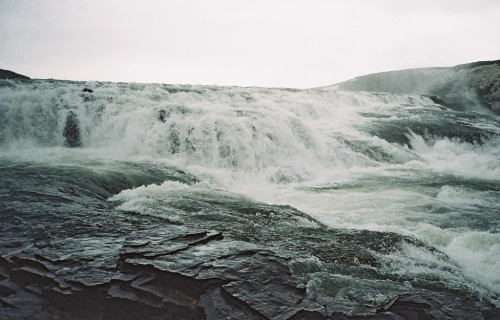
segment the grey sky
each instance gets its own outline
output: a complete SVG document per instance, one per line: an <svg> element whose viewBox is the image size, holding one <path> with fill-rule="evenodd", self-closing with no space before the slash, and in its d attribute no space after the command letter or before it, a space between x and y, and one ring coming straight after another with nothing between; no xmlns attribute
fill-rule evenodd
<svg viewBox="0 0 500 320"><path fill-rule="evenodd" d="M448 66L480 60L500 59L500 1L492 0L254 0L186 0L140 1L124 0L115 1L97 0L0 0L0 67L38 78L205 84L307 88L331 84L369 73L419 67Z"/></svg>

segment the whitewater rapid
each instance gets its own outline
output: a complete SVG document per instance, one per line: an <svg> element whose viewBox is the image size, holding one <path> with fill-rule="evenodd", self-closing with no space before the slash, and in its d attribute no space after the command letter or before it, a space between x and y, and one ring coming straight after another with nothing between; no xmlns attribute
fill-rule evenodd
<svg viewBox="0 0 500 320"><path fill-rule="evenodd" d="M500 283L500 121L496 117L449 110L422 96L340 92L336 91L200 86L179 86L156 84L49 81L35 81L23 84L5 80L0 87L0 160L41 162L54 165L77 164L90 169L94 161L104 161L110 167L121 161L178 167L198 178L195 184L169 181L124 190L108 199L119 202L119 209L154 215L166 215L173 221L183 222L182 214L173 210L164 210L165 205L186 195L201 199L206 195L292 206L331 228L358 229L395 233L414 238L437 250L431 251L409 244L400 252L380 256L386 270L396 274L432 275L450 283L450 287L470 281L471 290L499 304ZM65 148L64 130L70 110L78 117L81 143L81 148ZM93 93L81 92L84 87L92 88ZM305 219L298 222L310 225L311 221Z"/></svg>

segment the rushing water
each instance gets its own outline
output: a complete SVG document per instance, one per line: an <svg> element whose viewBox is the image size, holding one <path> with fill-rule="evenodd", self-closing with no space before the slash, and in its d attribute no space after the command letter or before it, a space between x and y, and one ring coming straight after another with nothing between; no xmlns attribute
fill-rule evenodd
<svg viewBox="0 0 500 320"><path fill-rule="evenodd" d="M79 82L37 80L25 82L0 81L0 254L8 256L21 250L56 250L59 239L74 239L76 250L93 250L94 254L107 250L107 237L113 232L134 232L133 226L123 226L119 220L132 211L148 219L163 219L165 225L181 225L222 230L230 237L259 244L291 258L290 267L307 285L309 294L319 300L333 298L345 303L381 305L395 294L421 288L457 290L500 306L500 121L498 117L450 110L419 96L339 92L333 91L121 83ZM329 257L328 247L307 246L306 234L337 239L350 234L372 262L363 264L363 255ZM70 133L68 122L76 123L77 132ZM77 140L76 148L67 147L71 142L68 134ZM81 92L86 86L95 92ZM250 240L258 233L260 240Z"/></svg>

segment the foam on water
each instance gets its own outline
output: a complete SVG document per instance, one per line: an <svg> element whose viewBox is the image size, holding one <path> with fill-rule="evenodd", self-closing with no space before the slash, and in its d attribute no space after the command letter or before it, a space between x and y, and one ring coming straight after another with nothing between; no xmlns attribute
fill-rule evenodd
<svg viewBox="0 0 500 320"><path fill-rule="evenodd" d="M470 179L474 179L500 182L500 140L498 136L493 137L481 145L476 145L460 141L456 139L439 139L430 143L425 141L423 137L413 134L409 134L410 144L421 159L425 160L427 166L438 174L450 174Z"/></svg>
<svg viewBox="0 0 500 320"><path fill-rule="evenodd" d="M395 262L401 272L429 272L463 284L464 277L500 296L500 293L500 244L499 223L500 139L491 133L500 132L500 122L494 118L475 115L469 125L487 136L481 144L447 136L418 134L399 124L408 121L425 128L427 121L456 117L454 111L444 110L425 97L309 90L304 91L254 88L224 88L220 87L35 81L26 85L5 81L0 88L0 151L3 158L33 158L62 165L68 158L107 160L111 166L115 160L138 161L176 166L196 175L202 182L191 186L173 181L126 190L111 198L121 202L120 209L167 216L172 220L182 221L182 213L162 209L165 202L173 202L180 193L201 197L205 194L234 201L252 199L272 204L291 205L331 227L393 232L414 237L443 252L454 260L452 264L421 248L406 246L400 256L381 257ZM82 149L63 149L65 121L71 110L79 119ZM383 125L397 123L398 135L406 136L408 143L395 143L366 129L376 124ZM433 259L443 266L433 271L428 262ZM94 94L82 93L82 86L92 87Z"/></svg>
<svg viewBox="0 0 500 320"><path fill-rule="evenodd" d="M497 209L498 204L497 200L498 192L496 191L479 191L464 187L459 187L443 186L436 197L436 199L447 205L448 205L457 209L473 209L479 210L487 208L494 210Z"/></svg>
<svg viewBox="0 0 500 320"><path fill-rule="evenodd" d="M465 274L476 282L481 284L498 294L500 291L500 276L498 270L500 270L500 234L496 233L494 234L487 232L466 232L468 233L457 234L449 244L445 248L445 252L452 258L459 262L461 266L465 269Z"/></svg>
<svg viewBox="0 0 500 320"><path fill-rule="evenodd" d="M315 91L299 92L268 89L191 87L187 88L158 85L151 85L94 83L94 94L80 92L83 84L37 82L31 85L0 88L2 125L0 132L0 142L3 146L25 140L41 146L64 146L63 132L68 111L73 111L79 119L82 143L85 148L104 148L121 156L140 155L150 155L159 157L180 158L186 163L214 167L236 167L241 170L253 170L276 165L283 167L310 163L310 166L339 164L354 161L355 157L347 158L338 156L347 153L350 148L336 152L331 148L343 148L342 144L328 136L359 136L359 132L353 128L353 124L360 125L365 121L355 110L388 103L398 104L406 99L402 96L383 96Z"/></svg>

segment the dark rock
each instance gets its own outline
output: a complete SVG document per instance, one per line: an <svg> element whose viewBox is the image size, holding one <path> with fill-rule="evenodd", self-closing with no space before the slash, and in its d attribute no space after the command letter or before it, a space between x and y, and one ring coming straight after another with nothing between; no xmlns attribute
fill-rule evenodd
<svg viewBox="0 0 500 320"><path fill-rule="evenodd" d="M480 308L472 301L466 298L457 296L450 293L437 293L429 294L429 292L422 291L421 293L406 294L397 298L382 314L392 313L398 316L402 319L450 319L483 319Z"/></svg>
<svg viewBox="0 0 500 320"><path fill-rule="evenodd" d="M170 115L166 110L162 109L157 112L159 112L158 119L163 122L166 122L166 120Z"/></svg>
<svg viewBox="0 0 500 320"><path fill-rule="evenodd" d="M132 233L123 242L120 252L115 252L117 266L108 265L111 277L101 279L99 285L89 282L75 281L70 273L61 272L61 266L93 275L92 269L87 269L86 262L79 266L78 261L66 258L52 259L40 253L33 255L0 256L0 266L5 279L0 282L0 301L10 318L22 318L53 319L65 318L78 319L205 319L211 320L226 319L258 320L267 319L297 320L314 319L492 319L500 317L500 310L494 307L486 308L476 301L452 292L440 293L422 290L398 296L380 308L367 308L364 312L348 314L336 310L334 305L322 305L310 299L304 286L290 271L288 260L262 247L242 242L225 239L220 232L204 230L187 230L183 227L173 225L165 229L161 237L152 237L146 241L136 238L141 235ZM365 255L367 260L373 259L361 251L358 257Z"/></svg>
<svg viewBox="0 0 500 320"><path fill-rule="evenodd" d="M89 93L93 93L94 91L93 90L88 88L85 88L81 91L84 92Z"/></svg>
<svg viewBox="0 0 500 320"><path fill-rule="evenodd" d="M92 318L99 319L232 319L303 319L307 315L321 320L323 307L307 299L305 289L290 272L285 259L276 256L265 250L257 248L250 250L241 244L225 240L220 232L206 231L183 233L175 225L166 238L139 243L132 238L125 242L120 257L134 252L135 258L118 258L113 277L101 284L93 285L71 280L72 276L54 271L60 269L63 260L49 259L38 253L35 257L14 256L9 259L0 256L6 278L0 285L2 296L9 296L3 303L7 309L22 308L23 301L32 300L35 305L30 307L31 310L48 306L45 311L69 318L78 319ZM171 269L168 261L179 262ZM44 315L39 319L49 319L52 317ZM51 260L59 264L52 266ZM64 260L71 264L66 267L77 263ZM181 248L173 251L169 248ZM156 254L164 250L164 254Z"/></svg>
<svg viewBox="0 0 500 320"><path fill-rule="evenodd" d="M246 305L233 301L222 294L220 288L208 292L200 297L200 305L204 308L207 319L216 319L239 320L243 320L266 319L263 315L253 310Z"/></svg>
<svg viewBox="0 0 500 320"><path fill-rule="evenodd" d="M7 285L0 283L0 297L5 297L13 294L17 292L12 288Z"/></svg>
<svg viewBox="0 0 500 320"><path fill-rule="evenodd" d="M30 80L31 78L8 70L4 70L0 69L0 79L19 79Z"/></svg>
<svg viewBox="0 0 500 320"><path fill-rule="evenodd" d="M73 111L70 111L67 116L66 120L66 124L63 132L63 136L66 138L65 145L70 148L77 147L81 146L81 140L80 134L79 121L76 115Z"/></svg>
<svg viewBox="0 0 500 320"><path fill-rule="evenodd" d="M327 318L327 316L319 313L317 312L306 311L302 310L290 318L288 319L291 320L326 320Z"/></svg>
<svg viewBox="0 0 500 320"><path fill-rule="evenodd" d="M449 105L442 99L438 96L426 96L430 99L435 103L441 105L445 107L450 107L450 105Z"/></svg>

